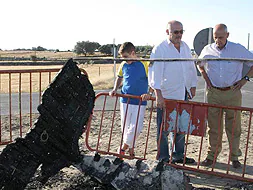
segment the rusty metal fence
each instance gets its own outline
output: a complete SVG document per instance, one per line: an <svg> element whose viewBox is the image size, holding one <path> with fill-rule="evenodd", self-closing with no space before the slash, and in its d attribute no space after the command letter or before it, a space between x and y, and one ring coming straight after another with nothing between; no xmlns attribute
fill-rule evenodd
<svg viewBox="0 0 253 190"><path fill-rule="evenodd" d="M0 111L0 145L8 144L8 143L12 142L15 138L24 136L31 127L36 117L34 117L34 113L38 113L37 110L37 105L39 105L41 101L41 94L46 87L50 84L54 74L60 70L58 69L28 69L24 70L0 70L0 104L1 102ZM19 130L14 130L15 128L19 128Z"/></svg>
<svg viewBox="0 0 253 190"><path fill-rule="evenodd" d="M169 120L168 115L175 110L175 127L183 110L186 110L188 119L188 127L184 133L186 133L186 139L185 156L194 157L197 161L196 165L176 164L172 165L177 168L236 179L253 182L253 151L252 112L253 108L237 107L227 107L194 102L174 101L167 100L167 112L164 116L164 120L166 125L162 126L164 130L168 129ZM36 118L33 114L36 113L36 106L40 104L41 98L41 94L53 78L53 74L59 71L59 69L37 69L35 70L0 70L0 145L4 145L12 142L15 138L24 136L31 127ZM107 109L108 105L107 100L113 99L108 97L108 93L102 93L96 97L104 99L101 110L94 110L90 125L86 134L86 145L90 150L105 154L110 154L129 159L137 158L138 159L156 159L157 153L160 149L157 149L156 118L155 99L150 100L145 113L144 128L139 137L135 139L135 155L131 156L127 154L123 156L118 154L117 149L122 143L122 134L120 126L119 97L124 95L117 95L114 100L113 108ZM230 148L225 136L223 140L224 147L228 147L221 152L220 157L227 157L225 164L217 158L216 162L209 168L201 166L200 163L205 157L207 146L207 138L205 135L208 116L208 108L215 107L221 110L225 109L229 109L242 112L243 121L242 126L242 132L247 138L241 140L241 147L243 154L240 161L244 164L241 169L234 169L230 167ZM202 61L199 59L159 59L155 61ZM114 60L119 61L132 59L122 59L94 58L92 60ZM22 88L23 84L28 86L29 92L24 92ZM90 142L89 138L97 138L96 142ZM236 61L253 61L242 59L233 59ZM125 96L129 98L136 98L140 99L140 97L130 96ZM195 130L192 130L192 125L196 126ZM150 59L141 59L139 60L150 61ZM230 59L218 59L221 60L232 60ZM171 159L168 164L172 164ZM218 60L216 59L207 59L210 60ZM17 101L13 102L15 98ZM18 130L13 129L18 128Z"/></svg>
<svg viewBox="0 0 253 190"><path fill-rule="evenodd" d="M171 126L176 126L174 129L169 130L173 132L178 131L186 134L184 158L184 164L171 164L172 156L168 164L180 169L204 173L239 180L253 182L253 146L252 117L253 108L214 105L205 103L186 101L166 100L166 111L164 115L164 121L161 129L168 131ZM123 131L121 130L120 111L118 110L120 97L135 98L140 99L140 97L136 96L118 94L114 97L109 96L108 93L98 93L96 99L103 99L103 105L101 110L94 110L93 117L86 132L86 145L89 150L104 154L108 154L113 155L127 159L156 159L157 152L159 155L159 150L157 147L158 140L157 142L157 134L155 99L150 100L146 110L144 122L144 127L140 136L136 138L136 130L135 134L134 144L133 148L136 155L130 155L127 153L124 155L119 154L118 149L122 145L125 126L123 126ZM223 149L219 156L210 167L201 166L201 162L205 159L207 152L207 148L208 144L206 134L206 128L208 116L208 109L215 108L219 109L222 115L222 109L231 110L235 113L239 111L242 112L243 121L242 124L242 135L248 137L245 139L241 139L241 143L240 147L242 151L242 156L239 158L242 163L242 168L236 169L231 167L230 163L231 157L231 147L227 141L227 137L223 137ZM186 157L193 157L197 162L193 165L185 164ZM183 122L183 117L186 125L184 128L177 129L178 124L176 123ZM175 138L171 146L175 147ZM110 108L114 106L114 110ZM112 104L113 101L113 106L108 104ZM126 115L128 114L126 110Z"/></svg>

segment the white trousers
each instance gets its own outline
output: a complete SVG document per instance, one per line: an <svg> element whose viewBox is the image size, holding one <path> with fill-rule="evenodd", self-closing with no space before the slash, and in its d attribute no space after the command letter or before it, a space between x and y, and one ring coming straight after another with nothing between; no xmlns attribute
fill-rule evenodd
<svg viewBox="0 0 253 190"><path fill-rule="evenodd" d="M123 132L124 129L123 140L123 142L129 146L129 148L133 148L134 147L133 145L135 133L135 129L136 131L136 138L138 137L141 132L143 128L143 123L146 107L146 105L141 105L139 115L137 129L136 128L136 124L138 115L139 105L136 105L128 104L128 109L126 103L120 103L121 119L121 131ZM125 120L126 117L126 122Z"/></svg>

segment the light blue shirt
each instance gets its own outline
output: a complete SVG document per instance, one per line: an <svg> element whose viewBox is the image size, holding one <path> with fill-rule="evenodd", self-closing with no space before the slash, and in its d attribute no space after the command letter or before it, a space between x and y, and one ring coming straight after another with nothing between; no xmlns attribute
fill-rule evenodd
<svg viewBox="0 0 253 190"><path fill-rule="evenodd" d="M243 63L239 61L234 61L230 60L232 61L207 61L201 62L200 66L205 66L207 74L212 84L217 87L226 87L231 86L242 78ZM234 58L249 59L253 59L253 54L240 44L235 43L228 41L224 48L220 50L215 43L210 44L206 46L205 46L200 55L199 58ZM253 62L246 62L246 63L249 67L253 66Z"/></svg>

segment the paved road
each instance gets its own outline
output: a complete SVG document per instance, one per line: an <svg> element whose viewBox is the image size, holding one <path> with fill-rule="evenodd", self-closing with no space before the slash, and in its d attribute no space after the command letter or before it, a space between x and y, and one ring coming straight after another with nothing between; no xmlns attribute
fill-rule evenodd
<svg viewBox="0 0 253 190"><path fill-rule="evenodd" d="M242 106L247 107L252 107L253 109L253 82L248 82L243 88L242 90L243 98ZM8 115L9 113L9 95L7 94L0 94L0 114L3 115ZM204 101L204 81L203 79L199 77L196 96L194 97L193 101L202 102ZM22 112L23 114L31 112L30 111L29 94L27 93L22 93L21 99L22 107ZM12 114L18 114L19 112L18 94L14 93L11 98L12 102L11 111ZM39 104L39 94L37 93L33 93L32 96L32 111L33 113L37 113L37 107ZM115 99L113 98L107 98L106 110L113 110L114 108ZM97 109L101 110L103 107L103 103L104 97L100 97L102 98L98 98L95 105L95 109ZM96 95L99 92L107 92L109 91L104 91L100 90L102 91L96 91Z"/></svg>

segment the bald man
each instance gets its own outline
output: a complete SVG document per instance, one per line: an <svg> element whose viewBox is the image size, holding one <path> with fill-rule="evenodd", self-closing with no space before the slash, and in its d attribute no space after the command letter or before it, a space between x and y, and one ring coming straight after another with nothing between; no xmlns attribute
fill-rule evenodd
<svg viewBox="0 0 253 190"><path fill-rule="evenodd" d="M186 100L195 96L196 87L197 83L197 73L196 68L194 62L190 61L185 62L181 61L171 62L157 62L155 61L149 69L149 85L154 89L156 97L157 111L157 132L158 152L157 159L160 160L169 161L170 157L169 155L171 152L172 156L172 163L183 163L184 157L185 135L183 134L176 133L175 141L173 151L172 148L172 143L174 140L174 133L170 133L170 152L169 154L168 142L168 137L169 131L161 130L162 120L164 112L165 103L165 99ZM151 54L150 58L192 58L190 49L186 43L181 40L184 32L182 23L174 20L169 22L166 29L167 39L163 41L159 44L154 47ZM188 164L194 163L195 159L186 157L185 161L187 165ZM160 136L160 131L161 133L161 139Z"/></svg>
<svg viewBox="0 0 253 190"><path fill-rule="evenodd" d="M253 76L253 62L246 62L251 67L248 73L244 76L242 76L243 63L238 61L230 61L213 61L201 62L198 68L205 80L207 85L207 99L208 103L229 106L241 106L242 99L241 88L243 86L250 80L249 78ZM234 168L240 168L241 164L237 158L242 155L240 150L241 120L241 112L237 111L235 125L233 127L234 114L234 110L222 110L222 114L220 116L220 109L214 108L209 108L208 114L209 140L208 155L201 165L208 166L212 165L214 160L216 160L215 156L216 148L217 146L217 156L221 152L222 146L223 124L223 114L225 111L225 128L228 140L231 145L232 141L231 158L232 164ZM253 59L253 54L244 47L242 45L228 41L229 33L226 24L219 24L214 27L213 34L215 43L208 45L203 49L199 58L236 58ZM219 121L221 122L219 126ZM217 127L220 126L220 129Z"/></svg>

